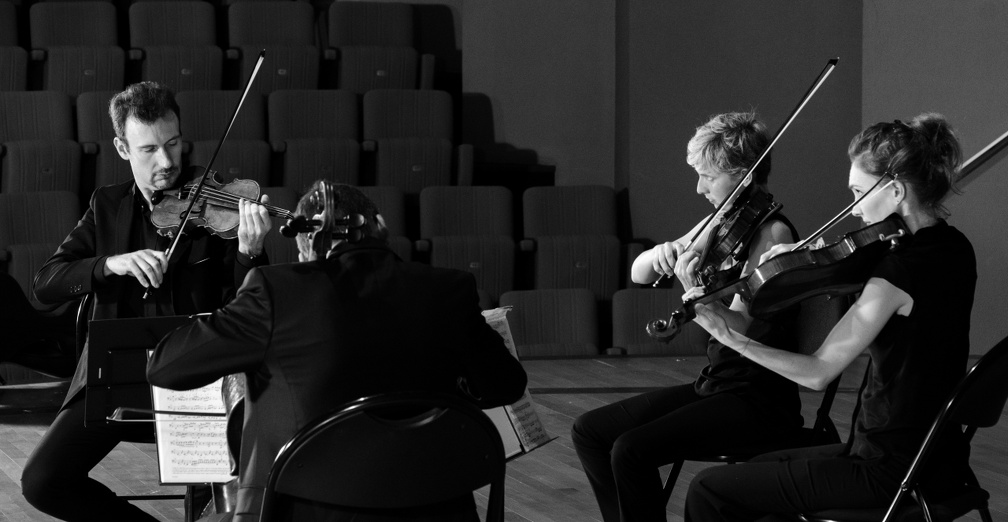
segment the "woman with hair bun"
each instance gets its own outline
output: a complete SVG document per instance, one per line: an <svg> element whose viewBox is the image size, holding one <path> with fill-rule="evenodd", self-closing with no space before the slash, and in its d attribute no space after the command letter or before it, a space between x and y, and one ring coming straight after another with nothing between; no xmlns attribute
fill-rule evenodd
<svg viewBox="0 0 1008 522"><path fill-rule="evenodd" d="M756 520L762 516L840 508L885 508L892 500L934 418L966 371L971 311L977 275L974 251L967 237L944 220L948 214L940 202L952 189L962 154L953 130L941 115L926 113L907 123L899 121L871 125L852 139L848 152L851 162L848 186L856 198L868 194L852 211L869 226L895 213L904 221L911 234L876 264L859 298L811 356L775 349L731 330L715 308L697 305L697 322L725 345L752 361L806 387L821 390L865 350L870 356L870 370L853 423L852 435L846 444L782 451L761 456L745 464L708 468L695 477L687 494L685 519L689 521ZM968 445L957 430L949 430L939 445L922 480L924 491L937 498L962 486L968 470ZM786 244L773 247L760 261L790 249Z"/></svg>

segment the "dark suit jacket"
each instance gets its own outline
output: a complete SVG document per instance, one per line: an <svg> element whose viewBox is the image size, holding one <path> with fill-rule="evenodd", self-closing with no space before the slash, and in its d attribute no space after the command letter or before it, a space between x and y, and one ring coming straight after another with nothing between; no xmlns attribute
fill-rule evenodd
<svg viewBox="0 0 1008 522"><path fill-rule="evenodd" d="M63 303L94 293L93 319L111 319L120 317L119 304L127 286L140 284L131 276L103 276L103 268L107 257L128 252L132 223L144 218L134 199L135 183L131 181L116 185L100 187L93 193L88 210L57 250L37 273L33 285L36 298L43 303ZM160 290L153 294L151 309L156 308L154 301L161 304L163 309L179 311L174 313L211 312L226 303L234 294L253 265L267 262L263 255L252 260L237 252L238 240L225 240L207 233L201 228L184 234L170 261L166 279ZM85 387L87 371L87 347L85 347L67 395L64 406Z"/></svg>
<svg viewBox="0 0 1008 522"><path fill-rule="evenodd" d="M205 385L225 375L244 371L249 386L241 450L238 501L235 520L258 520L263 491L271 465L282 446L306 423L357 397L392 391L426 390L457 393L459 379L464 379L469 391L483 408L515 402L525 390L526 376L519 362L508 352L500 336L487 325L479 308L474 277L465 272L403 262L379 241L367 240L358 245L346 245L327 260L265 267L251 271L235 299L224 308L168 335L158 346L148 364L148 378L152 384L173 389L188 389Z"/></svg>

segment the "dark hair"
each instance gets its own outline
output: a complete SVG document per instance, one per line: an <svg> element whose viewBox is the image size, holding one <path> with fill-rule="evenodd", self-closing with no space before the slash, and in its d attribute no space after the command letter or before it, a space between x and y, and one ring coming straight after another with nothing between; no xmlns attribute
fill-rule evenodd
<svg viewBox="0 0 1008 522"><path fill-rule="evenodd" d="M937 216L944 217L949 213L940 203L949 191L957 192L954 185L962 159L961 147L953 129L941 114L923 112L908 123L900 121L877 123L868 127L852 139L848 149L848 156L862 171L877 176L888 175L910 186L920 202Z"/></svg>
<svg viewBox="0 0 1008 522"><path fill-rule="evenodd" d="M378 220L379 209L375 203L356 187L324 180L316 180L298 203L295 212L295 216L304 216L309 219L321 214L325 215L325 222L321 225L320 230L327 231L332 231L337 228L336 221L351 214L360 214L367 220L362 229L364 237L370 237L383 240L387 239L388 231ZM323 251L317 252L321 258L330 247L329 245L318 245ZM298 238L300 242L306 238Z"/></svg>
<svg viewBox="0 0 1008 522"><path fill-rule="evenodd" d="M125 142L125 125L129 117L133 117L142 123L150 125L171 112L180 120L180 110L172 91L164 85L149 81L145 81L130 85L124 90L113 97L109 103L109 114L111 118L116 136Z"/></svg>
<svg viewBox="0 0 1008 522"><path fill-rule="evenodd" d="M766 149L770 141L766 126L757 117L754 111L726 113L714 116L705 124L697 128L687 147L687 162L696 169L707 167L736 176L745 173ZM769 152L753 174L753 183L758 184L766 184L771 168L771 158Z"/></svg>

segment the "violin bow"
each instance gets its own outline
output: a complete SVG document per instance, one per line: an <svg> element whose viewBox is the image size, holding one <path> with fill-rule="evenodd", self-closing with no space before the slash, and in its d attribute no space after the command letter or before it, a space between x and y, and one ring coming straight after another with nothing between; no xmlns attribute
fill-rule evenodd
<svg viewBox="0 0 1008 522"><path fill-rule="evenodd" d="M713 212L704 222L691 239L685 249L689 250L707 230L708 227L721 222L727 212L728 206L733 203L741 193L751 182L754 171L769 153L776 143L836 67L840 57L835 57L828 60L827 64L819 74L780 128L775 134L771 141L761 154L747 170L747 174L738 181L731 192L716 208ZM664 276L662 273L651 286L655 287Z"/></svg>
<svg viewBox="0 0 1008 522"><path fill-rule="evenodd" d="M232 115L229 123L217 145L201 176L200 180L190 195L190 202L180 222L179 229L166 252L166 259L169 261L182 235L184 228L194 209L194 205L201 193L211 171L211 167L228 136L234 124L242 106L260 69L265 57L266 51L262 48L253 70L246 84L242 95ZM151 294L152 287L148 287L143 297L146 301Z"/></svg>

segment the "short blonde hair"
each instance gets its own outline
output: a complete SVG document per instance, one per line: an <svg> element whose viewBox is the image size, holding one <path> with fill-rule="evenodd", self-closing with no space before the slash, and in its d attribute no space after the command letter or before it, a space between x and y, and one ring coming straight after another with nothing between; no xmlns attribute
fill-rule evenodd
<svg viewBox="0 0 1008 522"><path fill-rule="evenodd" d="M769 144L770 139L765 125L759 120L754 112L733 112L716 115L698 129L687 145L687 163L697 170L714 170L738 177L747 171L763 152ZM770 154L766 155L754 173L753 179L756 184L765 184L771 169Z"/></svg>

